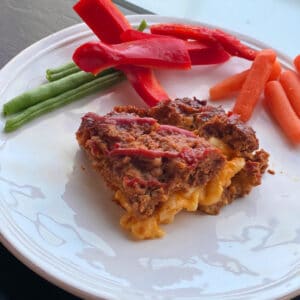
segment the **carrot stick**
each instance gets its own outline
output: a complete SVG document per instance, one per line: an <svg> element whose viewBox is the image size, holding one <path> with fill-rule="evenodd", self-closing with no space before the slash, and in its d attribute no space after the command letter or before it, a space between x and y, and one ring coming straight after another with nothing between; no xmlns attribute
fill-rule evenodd
<svg viewBox="0 0 300 300"><path fill-rule="evenodd" d="M269 81L277 80L279 77L281 73L282 69L281 65L278 60L276 60L273 65L271 73L268 80Z"/></svg>
<svg viewBox="0 0 300 300"><path fill-rule="evenodd" d="M259 98L272 71L272 68L276 58L276 53L270 49L266 49L261 51L257 54L255 59L252 64L247 77L237 98L235 105L233 109L233 113L240 115L241 120L245 122L249 120L257 103Z"/></svg>
<svg viewBox="0 0 300 300"><path fill-rule="evenodd" d="M279 80L284 89L285 92L294 110L298 116L299 118L300 116L300 80L297 74L292 71L286 70L288 71L283 72L281 75Z"/></svg>
<svg viewBox="0 0 300 300"><path fill-rule="evenodd" d="M294 60L294 64L296 69L300 74L300 54L296 56Z"/></svg>
<svg viewBox="0 0 300 300"><path fill-rule="evenodd" d="M210 100L214 101L217 100L224 99L240 91L249 73L250 69L248 69L244 71L233 75L229 77L218 83L209 89ZM281 72L281 67L280 63L276 60L274 64L273 63L272 71L268 80L277 80Z"/></svg>
<svg viewBox="0 0 300 300"><path fill-rule="evenodd" d="M209 89L210 100L219 100L228 97L234 93L239 91L241 88L247 77L249 73L249 69L246 70L240 73L234 74L235 75L229 77L218 83Z"/></svg>
<svg viewBox="0 0 300 300"><path fill-rule="evenodd" d="M265 102L268 108L288 138L294 143L300 143L300 119L298 118L291 105L280 82L276 81L271 81L266 84L265 93Z"/></svg>

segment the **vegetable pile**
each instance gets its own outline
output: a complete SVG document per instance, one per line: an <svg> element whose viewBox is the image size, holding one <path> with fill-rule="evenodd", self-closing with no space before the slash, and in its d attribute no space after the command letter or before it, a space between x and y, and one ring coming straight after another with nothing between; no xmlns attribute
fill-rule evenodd
<svg viewBox="0 0 300 300"><path fill-rule="evenodd" d="M241 120L248 121L251 117L261 95L264 94L264 103L268 110L277 122L291 142L295 144L300 144L300 76L295 71L289 70L282 71L281 65L276 59L276 54L273 50L265 49L257 53L250 69L229 77L211 87L209 91L210 95L210 100L215 101L227 98L237 93L236 102L231 112L240 115ZM300 72L300 54L294 60L294 64L297 71Z"/></svg>
<svg viewBox="0 0 300 300"><path fill-rule="evenodd" d="M3 116L13 116L6 121L4 132L12 132L27 122L41 115L93 93L101 91L118 83L126 78L144 102L149 106L157 105L161 101L169 99L168 94L156 79L153 69L175 69L188 70L197 65L207 65L224 63L234 56L253 61L249 69L228 78L210 88L210 100L216 101L230 97L237 94L237 98L231 113L238 114L243 121L248 121L251 117L260 97L265 89L265 102L270 111L291 140L295 143L300 143L300 80L295 72L289 71L282 72L280 63L276 60L276 53L270 49L259 51L253 49L244 44L234 36L218 29L184 24L157 24L150 26L150 33L142 32L147 26L146 22L142 21L138 29L133 28L111 0L79 0L73 8L99 39L99 41L86 43L77 48L73 55L73 61L55 69L50 69L45 72L48 83L26 92L12 99L3 106ZM294 61L296 69L300 72L300 55Z"/></svg>
<svg viewBox="0 0 300 300"><path fill-rule="evenodd" d="M126 19L112 2L108 0L80 0L73 8L100 40L98 43L87 43L79 47L75 52L73 58L74 62L83 70L97 74L101 67L114 66L123 71L129 81L135 90L148 106L152 106L156 105L161 101L169 99L169 96L157 80L153 72L154 68L181 69L186 69L191 68L191 65L198 65L222 63L228 60L233 52L248 59L250 54L245 52L246 47L254 58L254 51L243 45L234 37L225 33L221 35L203 39L199 41L195 40L192 42L180 39L175 35L170 34L166 35L153 32L157 27L153 26L150 28L151 34L142 33L135 30L129 24ZM230 54L224 49L223 44L227 44L227 48L233 49ZM199 27L203 31L212 32L214 31L203 27ZM165 26L166 24L157 24L158 28Z"/></svg>

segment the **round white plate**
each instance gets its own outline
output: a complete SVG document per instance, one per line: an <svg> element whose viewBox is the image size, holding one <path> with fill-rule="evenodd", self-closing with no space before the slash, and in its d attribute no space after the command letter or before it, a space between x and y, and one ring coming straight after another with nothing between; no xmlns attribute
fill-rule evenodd
<svg viewBox="0 0 300 300"><path fill-rule="evenodd" d="M177 216L174 223L164 227L167 234L163 239L138 242L131 240L119 226L120 208L111 201L112 193L93 170L75 141L75 133L80 123L81 116L88 111L104 114L119 104L143 105L128 83L124 82L108 91L95 95L56 111L30 123L13 134L0 134L0 222L1 242L24 263L41 275L59 286L77 295L87 298L130 299L220 299L270 299L296 294L300 284L300 148L291 146L261 105L256 111L251 122L261 142L261 146L271 153L270 167L277 173L273 176L266 174L260 187L254 189L251 195L228 206L217 217L183 212ZM47 68L58 66L70 60L72 52L77 46L93 37L84 25L78 25L62 31L40 41L24 51L0 71L0 92L1 104L19 93L44 82L44 73ZM209 86L221 79L249 66L249 62L235 58L223 65L199 67L183 72L166 71L158 73L158 78L172 97L195 96L206 99ZM128 19L136 26L143 17L151 24L157 22L177 22L182 20L153 16L133 16ZM263 44L244 36L237 35L256 48L266 48ZM290 61L280 54L279 58L285 67L291 66ZM224 101L224 107L231 108L232 101ZM1 128L5 124L2 117Z"/></svg>

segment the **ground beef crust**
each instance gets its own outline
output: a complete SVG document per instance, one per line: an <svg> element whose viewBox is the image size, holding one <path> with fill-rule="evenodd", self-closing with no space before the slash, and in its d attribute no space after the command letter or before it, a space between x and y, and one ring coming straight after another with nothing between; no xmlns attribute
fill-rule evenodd
<svg viewBox="0 0 300 300"><path fill-rule="evenodd" d="M258 149L258 139L256 138L255 131L240 120L237 115L231 115L226 113L222 107L218 106L216 107L208 105L206 101L196 99L184 98L183 99L167 100L150 109L140 109L130 106L115 107L115 111L120 112L130 112L140 116L148 117L152 117L158 120L159 123L172 125L189 130L196 130L199 135L206 138L213 137L220 139L237 153L251 153Z"/></svg>

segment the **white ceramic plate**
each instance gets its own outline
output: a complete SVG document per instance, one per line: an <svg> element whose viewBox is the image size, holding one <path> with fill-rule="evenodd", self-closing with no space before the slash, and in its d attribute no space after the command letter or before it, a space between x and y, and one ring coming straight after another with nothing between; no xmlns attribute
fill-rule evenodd
<svg viewBox="0 0 300 300"><path fill-rule="evenodd" d="M80 117L89 110L103 114L118 104L143 105L128 83L124 82L112 89L44 116L12 134L0 134L0 222L1 240L8 249L23 262L39 274L63 288L82 297L117 299L226 299L272 299L297 293L299 287L300 259L300 149L291 146L264 110L257 108L252 122L263 147L271 153L270 167L276 171L276 175L265 174L263 184L246 197L223 209L219 216L206 216L198 214L180 213L174 223L165 227L167 234L164 239L134 242L119 227L120 208L111 201L112 194L95 173L77 145L74 134L80 123ZM0 73L0 93L1 103L27 89L42 83L45 69L68 62L75 47L93 37L84 25L77 25L50 36L27 49L10 62ZM209 86L225 77L249 66L249 62L236 58L221 66L199 67L187 72L160 72L157 76L172 97L195 96L206 99ZM131 16L130 21L136 26L143 17L150 23L161 22L175 22L179 20L154 16ZM237 35L256 48L266 48L263 44L246 37ZM281 63L289 68L291 62L280 53ZM223 103L228 109L233 103L229 101ZM5 124L2 117L1 127Z"/></svg>

